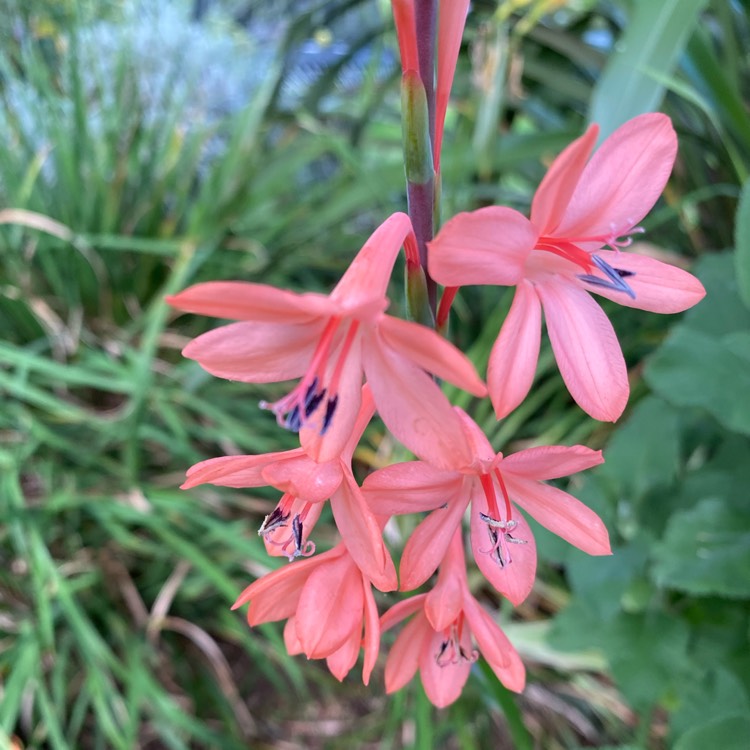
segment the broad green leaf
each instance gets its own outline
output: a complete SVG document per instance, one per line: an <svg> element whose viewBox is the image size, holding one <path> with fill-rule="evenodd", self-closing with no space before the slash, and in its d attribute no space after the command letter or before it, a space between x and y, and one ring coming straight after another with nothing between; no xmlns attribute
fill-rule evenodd
<svg viewBox="0 0 750 750"><path fill-rule="evenodd" d="M714 336L719 336L725 333L750 330L750 309L744 305L739 295L734 257L730 251L725 253L706 255L692 269L704 285L707 296L697 305L686 312L681 324L695 330Z"/></svg>
<svg viewBox="0 0 750 750"><path fill-rule="evenodd" d="M655 110L659 107L665 91L664 83L649 75L648 70L653 69L669 75L698 20L699 15L707 0L639 0L635 3L632 16L626 30L598 81L591 100L588 120L599 123L602 137L606 137L622 124L636 115Z"/></svg>
<svg viewBox="0 0 750 750"><path fill-rule="evenodd" d="M685 407L697 407L705 409L727 428L745 434L750 434L750 400L746 396L750 391L750 333L740 332L714 337L680 326L648 363L645 374L648 384L665 399L676 406Z"/></svg>
<svg viewBox="0 0 750 750"><path fill-rule="evenodd" d="M746 305L750 308L750 180L747 180L743 187L737 211L735 225L735 242L736 246L735 259L739 293Z"/></svg>
<svg viewBox="0 0 750 750"><path fill-rule="evenodd" d="M750 598L750 510L733 508L718 498L705 498L694 508L675 514L668 525L664 539L655 549L655 574L657 582L662 586L682 590L698 596L715 595L740 598Z"/></svg>
<svg viewBox="0 0 750 750"><path fill-rule="evenodd" d="M644 399L638 403L624 424L617 430L608 444L605 453L606 462L597 470L599 474L615 481L620 490L631 502L640 499L649 489L670 484L675 478L679 462L679 448L680 440L677 410L661 399L652 396Z"/></svg>
<svg viewBox="0 0 750 750"><path fill-rule="evenodd" d="M683 735L674 746L674 750L706 750L706 748L719 748L723 750L747 750L750 734L750 716L746 714L739 714L714 720L691 730Z"/></svg>
<svg viewBox="0 0 750 750"><path fill-rule="evenodd" d="M574 600L572 604L556 617L550 637L550 645L565 650L577 650L587 648L600 648L608 661L617 686L631 705L637 710L651 707L661 700L692 672L693 668L687 651L690 631L686 622L661 612L655 611L634 615L622 614L609 621L603 621L598 614L585 609Z"/></svg>
<svg viewBox="0 0 750 750"><path fill-rule="evenodd" d="M700 681L687 683L681 688L680 705L671 718L670 724L671 736L677 737L706 724L728 716L742 714L750 716L750 701L743 685L736 675L724 667L712 668Z"/></svg>

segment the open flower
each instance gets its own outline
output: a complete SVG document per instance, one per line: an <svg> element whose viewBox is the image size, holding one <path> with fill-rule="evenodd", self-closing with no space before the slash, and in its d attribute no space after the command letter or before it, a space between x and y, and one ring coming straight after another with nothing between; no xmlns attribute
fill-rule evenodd
<svg viewBox="0 0 750 750"><path fill-rule="evenodd" d="M181 310L240 320L202 335L187 345L183 353L218 377L254 383L276 382L301 377L299 384L286 396L273 404L261 404L273 411L282 425L302 432L304 449L319 462L330 461L341 453L357 418L363 374L369 382L378 412L393 435L421 457L437 461L447 453L468 451L448 400L425 370L481 397L487 392L469 359L430 328L385 315L387 284L400 246L413 235L407 214L395 213L374 232L329 296L312 293L298 294L259 284L238 282L211 282L196 285L168 299L169 303Z"/></svg>
<svg viewBox="0 0 750 750"><path fill-rule="evenodd" d="M626 366L612 324L588 292L594 292L627 306L660 313L678 313L696 304L706 293L700 282L688 272L648 257L620 251L630 243L629 235L642 231L638 226L664 189L675 159L677 140L669 118L661 114L645 114L630 120L609 137L589 160L599 129L594 125L555 159L533 199L530 221L507 207L489 207L458 215L446 223L429 247L429 272L436 281L450 287L471 284L516 285L514 301L490 355L487 378L489 392L498 418L508 415L525 398L533 381L539 353L542 308L553 349L563 380L576 402L594 418L613 422L621 415L629 395Z"/></svg>
<svg viewBox="0 0 750 750"><path fill-rule="evenodd" d="M519 656L501 629L469 592L460 529L455 531L441 566L436 585L431 592L413 597L394 606L381 619L381 628L386 630L411 615L415 615L396 638L386 661L385 680L387 693L393 693L408 683L419 669L423 686L430 701L439 708L449 705L459 697L471 669L479 654L473 648L472 635L482 654L500 681L510 690L522 692L525 682L525 669Z"/></svg>
<svg viewBox="0 0 750 750"><path fill-rule="evenodd" d="M393 515L417 512L432 511L417 527L406 544L400 564L401 589L409 591L424 583L438 567L455 532L459 529L467 506L471 505L471 545L475 561L489 582L516 606L531 592L536 572L536 548L531 530L517 507L522 508L548 529L585 552L594 555L611 554L607 529L595 513L571 495L543 481L563 477L602 463L601 453L579 445L570 447L558 446L532 448L507 456L495 452L475 422L457 408L473 455L469 462L456 461L452 470L439 469L420 461L395 464L368 475L363 485L364 496L374 513Z"/></svg>
<svg viewBox="0 0 750 750"><path fill-rule="evenodd" d="M248 586L233 605L235 609L249 602L248 623L253 626L263 623L288 619L284 634L285 643L290 654L303 653L312 659L326 658L329 669L341 681L356 663L360 648L364 642L363 682L367 684L379 652L380 630L377 607L373 596L369 579L362 573L342 542L330 551L269 573Z"/></svg>
<svg viewBox="0 0 750 750"><path fill-rule="evenodd" d="M258 455L230 456L211 459L198 463L188 470L184 489L207 483L240 488L272 485L284 493L274 511L266 517L259 531L271 555L285 555L290 559L312 555L316 548L309 536L322 510L324 502L329 498L337 527L362 572L383 592L397 588L395 568L383 541L380 526L362 496L351 469L352 454L375 410L369 387L365 385L362 390L362 401L357 420L341 454L330 461L317 463L301 449Z"/></svg>

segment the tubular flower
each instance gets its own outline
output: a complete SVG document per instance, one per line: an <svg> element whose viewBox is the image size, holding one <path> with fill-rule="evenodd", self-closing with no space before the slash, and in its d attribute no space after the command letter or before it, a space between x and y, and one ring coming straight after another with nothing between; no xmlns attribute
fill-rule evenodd
<svg viewBox="0 0 750 750"><path fill-rule="evenodd" d="M457 215L444 226L429 247L429 272L435 280L449 287L467 284L496 284L517 286L513 303L490 355L487 377L489 391L498 419L507 415L521 403L532 385L539 352L542 309L559 370L573 399L592 417L611 422L620 417L629 396L626 366L612 324L588 292L594 292L626 306L661 313L678 313L696 304L706 293L700 282L689 273L651 258L620 251L630 243L629 235L643 231L638 225L662 193L676 156L677 140L669 118L661 114L644 114L629 121L612 134L589 160L599 129L594 125L555 159L533 199L530 221L507 207L489 207Z"/></svg>
<svg viewBox="0 0 750 750"><path fill-rule="evenodd" d="M367 685L379 651L380 629L377 609L369 579L362 573L342 542L330 551L269 573L248 586L233 605L233 610L249 602L248 623L253 626L263 623L288 619L284 632L285 643L290 654L303 653L311 659L325 658L332 673L341 681L355 665L362 643L364 647L363 681Z"/></svg>
<svg viewBox="0 0 750 750"><path fill-rule="evenodd" d="M276 382L302 377L298 385L284 398L262 407L272 409L281 425L300 432L307 453L318 462L329 462L342 452L359 411L363 374L369 383L378 412L395 437L420 456L437 461L447 452L465 453L467 449L448 401L426 370L480 397L487 391L469 360L436 332L420 325L385 315L387 284L400 247L413 236L408 215L396 212L373 233L329 296L312 293L297 294L260 284L237 282L211 282L196 285L168 299L169 303L181 310L240 320L197 337L184 350L184 356L197 360L208 372L223 378L256 383Z"/></svg>
<svg viewBox="0 0 750 750"><path fill-rule="evenodd" d="M468 586L460 530L456 530L442 563L436 585L431 592L413 597L394 606L381 619L381 628L386 630L411 615L415 615L396 638L386 662L385 681L387 694L393 693L408 683L419 669L423 686L430 702L441 708L451 704L459 697L470 671L479 654L473 647L472 636L482 654L500 681L510 690L522 692L525 682L525 669L519 656L501 629L470 593Z"/></svg>
<svg viewBox="0 0 750 750"><path fill-rule="evenodd" d="M608 532L600 518L580 501L560 489L544 484L544 480L563 477L602 463L601 453L579 445L571 447L555 446L527 449L508 456L495 452L477 425L458 408L473 455L469 462L456 461L452 470L437 469L419 460L392 465L368 475L362 487L365 498L374 513L391 515L432 511L417 527L406 544L400 564L401 589L409 591L424 583L436 570L461 522L466 508L471 505L471 546L476 563L490 583L516 606L531 592L536 570L536 549L532 532L518 508L522 509L551 531L592 556L611 554Z"/></svg>
<svg viewBox="0 0 750 750"><path fill-rule="evenodd" d="M341 455L327 462L318 463L308 457L302 449L260 455L219 457L198 463L188 470L184 489L207 483L239 488L271 485L284 493L274 511L266 517L259 530L270 554L287 556L291 560L301 556L306 557L314 553L315 547L309 536L322 510L324 502L330 498L336 524L356 563L367 577L383 592L397 588L395 568L383 541L379 524L366 503L352 474L351 463L353 452L374 412L374 406L369 387L365 385L362 390L362 401L358 417Z"/></svg>

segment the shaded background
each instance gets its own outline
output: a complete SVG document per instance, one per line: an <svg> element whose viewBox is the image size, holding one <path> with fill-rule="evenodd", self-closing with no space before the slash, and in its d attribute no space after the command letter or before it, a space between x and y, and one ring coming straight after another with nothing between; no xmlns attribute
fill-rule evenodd
<svg viewBox="0 0 750 750"><path fill-rule="evenodd" d="M443 712L430 707L417 681L391 698L382 693L382 659L368 691L355 670L341 686L320 664L286 656L277 624L251 629L228 607L249 581L273 567L255 531L276 500L274 491L176 490L189 464L214 455L280 450L295 444L256 403L285 390L219 381L179 356L182 345L216 321L173 314L162 298L199 280L234 278L327 292L377 223L406 204L400 148L399 62L388 2L372 0L284 1L0 0L0 562L0 746L16 748L531 748L747 748L750 741L750 500L750 190L738 201L750 167L748 3L737 0L473 2L446 128L443 163L444 216L498 202L526 211L546 164L593 119L608 133L634 114L656 107L672 116L680 139L679 159L665 195L647 221L644 251L692 269L708 288L708 299L679 319L606 305L626 353L634 395L617 427L593 422L570 401L547 348L542 353L534 393L510 418L496 424L489 403L451 394L486 429L497 449L511 451L536 443L584 443L605 450L607 464L571 482L571 490L603 516L613 537L613 558L589 558L538 528L540 575L530 599L513 611L476 574L473 589L498 616L529 667L529 685L521 697L510 696L479 662L460 701ZM498 288L464 288L455 304L452 337L482 369L511 299ZM355 456L357 474L407 456L375 423ZM388 531L395 554L417 519L405 518ZM391 294L393 311L404 312L398 271ZM335 540L322 523L315 532L321 549Z"/></svg>

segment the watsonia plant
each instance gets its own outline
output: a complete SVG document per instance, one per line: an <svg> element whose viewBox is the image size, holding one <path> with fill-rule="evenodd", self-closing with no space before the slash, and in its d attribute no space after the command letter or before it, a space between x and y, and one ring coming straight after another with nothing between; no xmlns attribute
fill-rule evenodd
<svg viewBox="0 0 750 750"><path fill-rule="evenodd" d="M240 487L272 484L285 494L258 530L270 554L288 557L291 564L249 585L234 606L250 602L249 624L286 619L285 640L289 652L325 659L339 680L355 665L363 639L367 683L378 653L380 630L415 614L395 642L386 666L386 690L393 693L419 670L428 699L441 708L457 700L480 649L500 682L513 691L522 691L526 675L520 657L494 621L467 592L462 517L470 503L471 544L477 566L496 590L517 606L530 594L536 571L535 539L519 507L559 536L593 555L611 553L607 529L594 513L569 494L544 483L601 464L602 455L583 446L539 446L507 456L495 452L473 419L450 404L429 374L449 381L481 399L488 392L467 358L442 336L458 288L469 283L516 287L516 295L488 361L488 390L498 419L517 409L532 387L539 352L542 308L562 378L575 401L596 420L617 421L625 407L629 392L625 362L609 319L590 296L591 291L625 305L661 313L677 313L695 305L705 294L702 284L686 271L625 249L664 189L676 156L677 138L668 116L645 114L622 124L591 156L599 130L594 125L554 160L533 199L530 219L509 207L493 206L454 216L439 227L442 131L469 3L439 3L435 0L393 0L402 66L402 121L408 212L392 214L372 233L330 295L289 292L249 282L205 282L167 298L176 309L239 321L201 335L183 351L215 376L251 383L267 383L302 378L286 397L260 405L274 412L280 425L300 434L301 449L284 454L224 457L203 462L189 470L189 486L204 483ZM349 468L355 443L375 410L395 438L422 460L381 468L357 487ZM390 516L431 510L406 544L398 578L381 533ZM386 315L388 281L401 246L406 256L406 293L412 322ZM319 556L310 535L328 498L342 543ZM371 589L413 591L438 570L436 587L397 604L379 620Z"/></svg>

